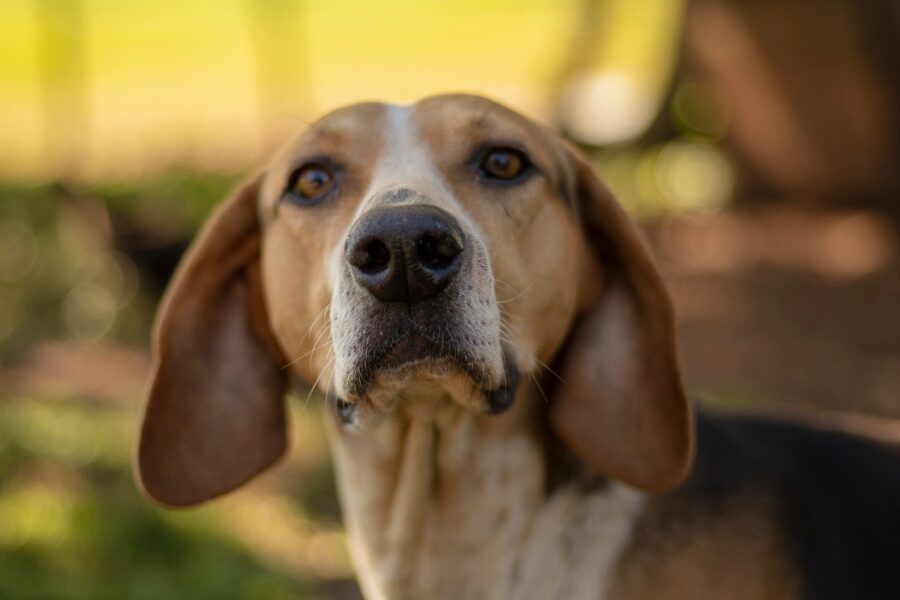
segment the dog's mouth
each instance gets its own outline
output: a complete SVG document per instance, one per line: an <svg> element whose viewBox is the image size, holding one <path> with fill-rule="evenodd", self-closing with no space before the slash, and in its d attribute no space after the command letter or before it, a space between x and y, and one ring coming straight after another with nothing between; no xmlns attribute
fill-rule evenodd
<svg viewBox="0 0 900 600"><path fill-rule="evenodd" d="M511 406L520 380L519 371L509 352L503 352L503 372L501 378L487 371L484 360L465 351L465 346L446 331L440 332L436 339L412 323L392 336L383 338L379 343L370 343L362 354L366 357L357 365L346 391L347 398L339 400L337 406L339 415L374 392L399 394L412 389L439 389L443 382L463 376L470 382L474 393L480 396L480 405L485 412L493 414L502 412Z"/></svg>
<svg viewBox="0 0 900 600"><path fill-rule="evenodd" d="M383 371L406 370L415 365L427 361L454 360L452 354L424 336L417 333L412 333L396 340L387 350L381 359L374 367L378 370Z"/></svg>
<svg viewBox="0 0 900 600"><path fill-rule="evenodd" d="M400 386L417 376L424 376L429 379L438 379L460 369L479 386L485 386L487 375L473 358L460 351L460 344L454 342L453 336L446 336L446 341L433 339L425 332L412 324L379 340L372 340L367 344L361 361L356 367L356 374L346 392L352 397L363 397L374 384Z"/></svg>

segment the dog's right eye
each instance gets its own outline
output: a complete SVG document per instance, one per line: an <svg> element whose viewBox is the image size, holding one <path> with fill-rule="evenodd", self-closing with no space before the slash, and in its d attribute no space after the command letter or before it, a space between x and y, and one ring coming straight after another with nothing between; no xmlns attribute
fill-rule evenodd
<svg viewBox="0 0 900 600"><path fill-rule="evenodd" d="M334 175L328 167L315 163L309 163L298 168L290 176L286 193L292 201L306 205L311 205L320 202L334 186Z"/></svg>
<svg viewBox="0 0 900 600"><path fill-rule="evenodd" d="M525 168L527 160L521 152L517 150L509 148L497 148L490 151L483 160L481 166L485 173L494 179L507 180L515 179Z"/></svg>
<svg viewBox="0 0 900 600"><path fill-rule="evenodd" d="M483 150L477 164L477 174L482 182L494 184L509 185L520 183L526 179L535 169L524 152L515 148L506 146L493 146Z"/></svg>

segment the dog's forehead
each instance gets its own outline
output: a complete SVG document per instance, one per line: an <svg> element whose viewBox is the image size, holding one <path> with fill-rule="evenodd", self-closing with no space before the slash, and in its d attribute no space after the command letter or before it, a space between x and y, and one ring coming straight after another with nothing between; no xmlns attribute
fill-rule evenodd
<svg viewBox="0 0 900 600"><path fill-rule="evenodd" d="M452 94L428 97L410 106L411 118L415 123L417 130L423 133L441 130L443 133L457 136L481 132L506 133L528 137L541 135L540 128L532 121L520 114L496 102L479 96L460 94Z"/></svg>
<svg viewBox="0 0 900 600"><path fill-rule="evenodd" d="M478 134L508 135L512 137L543 138L546 133L529 119L500 104L482 97L462 94L449 94L429 97L409 105L373 102L360 103L341 108L325 115L311 125L301 138L300 143L329 142L334 145L349 144L356 150L356 143L361 138L381 141L382 150L387 145L397 146L412 141L430 145L444 143Z"/></svg>
<svg viewBox="0 0 900 600"><path fill-rule="evenodd" d="M313 122L301 138L339 138L356 133L376 133L382 128L387 104L379 102L364 102L346 106L329 112Z"/></svg>
<svg viewBox="0 0 900 600"><path fill-rule="evenodd" d="M429 97L409 105L369 102L350 105L327 114L311 124L270 168L265 196L276 196L283 181L297 165L322 159L332 159L369 182L361 198L393 186L421 184L423 191L446 192L445 170L467 159L480 146L492 143L521 145L544 173L555 181L565 169L559 146L548 130L503 105L479 96L454 94Z"/></svg>

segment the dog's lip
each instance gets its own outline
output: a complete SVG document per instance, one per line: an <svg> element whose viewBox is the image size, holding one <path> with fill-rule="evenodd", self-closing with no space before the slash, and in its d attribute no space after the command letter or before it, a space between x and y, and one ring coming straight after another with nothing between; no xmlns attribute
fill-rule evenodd
<svg viewBox="0 0 900 600"><path fill-rule="evenodd" d="M443 364L453 369L458 369L465 373L482 392L485 403L483 409L487 414L498 414L504 412L513 404L521 378L519 369L509 349L503 351L504 372L502 383L498 385L485 382L485 374L479 371L476 364L471 364L448 348L438 344L419 331L413 330L398 336L384 345L380 353L362 368L362 376L357 381L357 388L348 397L352 405L363 399L368 393L370 386L384 377L397 377L401 380L410 375L412 370Z"/></svg>
<svg viewBox="0 0 900 600"><path fill-rule="evenodd" d="M390 344L386 351L374 366L374 371L383 371L389 369L398 368L421 362L427 359L433 359L445 357L450 357L450 353L444 350L424 336L416 332L400 337Z"/></svg>
<svg viewBox="0 0 900 600"><path fill-rule="evenodd" d="M465 358L453 350L453 345L437 343L423 332L415 328L411 328L382 344L380 348L370 348L368 354L370 358L363 364L359 365L354 386L347 391L349 397L361 398L365 396L370 386L380 376L388 375L431 363L446 362L466 373L479 387L484 387L484 375L478 371L477 365L468 363Z"/></svg>
<svg viewBox="0 0 900 600"><path fill-rule="evenodd" d="M498 414L503 412L509 408L513 402L520 383L521 375L517 366L507 352L504 356L504 383L499 387L492 390L485 390L486 407L486 411L491 414Z"/></svg>

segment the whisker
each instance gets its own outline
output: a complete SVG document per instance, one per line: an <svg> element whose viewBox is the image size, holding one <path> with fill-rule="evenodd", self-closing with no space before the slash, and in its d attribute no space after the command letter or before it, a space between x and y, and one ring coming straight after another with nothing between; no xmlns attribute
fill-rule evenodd
<svg viewBox="0 0 900 600"><path fill-rule="evenodd" d="M325 398L327 403L330 396L331 388L334 383L334 370L335 362L332 354L332 360L328 362L331 365L327 368L332 372L330 372L328 381L328 385L325 392Z"/></svg>
<svg viewBox="0 0 900 600"><path fill-rule="evenodd" d="M494 276L495 283L499 284L514 293L512 297L501 300L497 297L496 301L499 305L508 304L520 298L530 291L537 283L537 279L533 279L529 284L522 289L517 291L514 287Z"/></svg>
<svg viewBox="0 0 900 600"><path fill-rule="evenodd" d="M495 275L494 276L494 282L497 284L501 285L507 289L514 291L515 291L515 288L501 279Z"/></svg>
<svg viewBox="0 0 900 600"><path fill-rule="evenodd" d="M528 376L529 378L535 386L546 404L549 404L550 402L537 379L533 375L529 373Z"/></svg>
<svg viewBox="0 0 900 600"><path fill-rule="evenodd" d="M319 344L325 334L328 330L323 328L322 333L321 331L314 342L313 348L307 353L310 357L310 367L312 363L312 355L316 350L319 346Z"/></svg>
<svg viewBox="0 0 900 600"><path fill-rule="evenodd" d="M551 368L546 364L536 357L533 357L536 363L544 370L545 370L554 376L559 381L564 385L568 385L563 378Z"/></svg>
<svg viewBox="0 0 900 600"><path fill-rule="evenodd" d="M323 315L327 313L331 307L330 301L318 314L307 329L305 334L301 338L299 343L301 344L307 338ZM328 329L324 329L317 337L315 343L314 341L313 349L293 359L282 367L282 369L286 369L305 357L312 354L315 350L322 335Z"/></svg>
<svg viewBox="0 0 900 600"><path fill-rule="evenodd" d="M334 356L332 352L331 358L326 364L326 368L324 368L317 377L310 388L310 390L304 402L303 407L305 409L311 397L313 392L317 389L318 384L322 377L328 370L329 366L334 362Z"/></svg>
<svg viewBox="0 0 900 600"><path fill-rule="evenodd" d="M310 355L310 364L311 366L312 356L311 356L318 348L318 346L323 336L327 330L323 330L317 337L311 350L304 353L294 359L282 368L286 368L294 364L305 357Z"/></svg>
<svg viewBox="0 0 900 600"><path fill-rule="evenodd" d="M331 306L331 301L325 305L325 306L316 316L313 321L308 328L306 332L300 341L303 342L311 332L323 315L324 316L330 310Z"/></svg>

